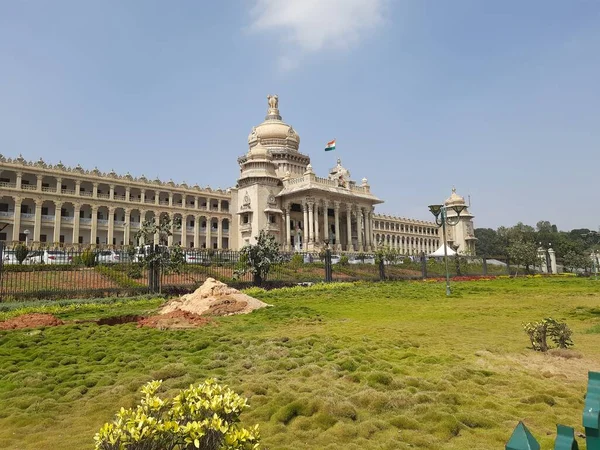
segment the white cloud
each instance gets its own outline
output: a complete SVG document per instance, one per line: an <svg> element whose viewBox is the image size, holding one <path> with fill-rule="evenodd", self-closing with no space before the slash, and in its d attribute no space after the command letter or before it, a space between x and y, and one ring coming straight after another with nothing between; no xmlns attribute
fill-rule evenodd
<svg viewBox="0 0 600 450"><path fill-rule="evenodd" d="M388 0L254 0L256 3L251 12L252 22L250 26L250 30L266 34L271 34L286 45L292 44L300 52L300 56L329 49L347 49L357 44L384 22L385 7ZM282 69L288 70L293 68L295 64L293 59L281 55L279 62Z"/></svg>

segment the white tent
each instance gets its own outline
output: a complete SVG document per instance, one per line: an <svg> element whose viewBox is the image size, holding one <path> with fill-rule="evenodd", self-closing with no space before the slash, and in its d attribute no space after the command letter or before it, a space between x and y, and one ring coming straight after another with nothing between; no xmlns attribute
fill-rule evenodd
<svg viewBox="0 0 600 450"><path fill-rule="evenodd" d="M436 251L428 255L430 257L444 257L444 245L442 244ZM456 254L456 252L451 248L447 246L447 254L448 256L452 256Z"/></svg>

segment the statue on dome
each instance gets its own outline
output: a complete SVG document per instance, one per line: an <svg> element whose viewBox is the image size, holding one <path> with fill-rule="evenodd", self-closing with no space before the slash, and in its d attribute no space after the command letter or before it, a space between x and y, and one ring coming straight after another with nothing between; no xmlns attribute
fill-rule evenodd
<svg viewBox="0 0 600 450"><path fill-rule="evenodd" d="M278 109L278 96L276 95L273 96L269 95L267 96L269 107L269 109Z"/></svg>

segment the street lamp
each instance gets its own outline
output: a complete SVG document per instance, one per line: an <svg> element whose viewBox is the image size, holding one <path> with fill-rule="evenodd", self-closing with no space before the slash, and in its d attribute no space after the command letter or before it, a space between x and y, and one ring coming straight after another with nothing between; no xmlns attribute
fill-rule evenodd
<svg viewBox="0 0 600 450"><path fill-rule="evenodd" d="M442 227L443 235L444 254L446 275L446 295L449 296L451 295L448 264L447 246L446 229L446 225L453 226L457 225L459 222L461 213L466 207L466 205L462 205L454 205L450 207L443 205L429 205L429 210L435 217L435 222L437 225ZM447 212L449 208L456 213L456 216L448 217Z"/></svg>
<svg viewBox="0 0 600 450"><path fill-rule="evenodd" d="M24 233L25 237L25 245L28 246L28 237L30 233L30 230L29 229L25 229L23 233Z"/></svg>

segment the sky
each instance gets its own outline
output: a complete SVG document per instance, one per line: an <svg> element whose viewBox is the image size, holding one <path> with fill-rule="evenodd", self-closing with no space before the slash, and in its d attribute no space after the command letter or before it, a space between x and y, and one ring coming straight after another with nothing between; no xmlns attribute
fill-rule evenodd
<svg viewBox="0 0 600 450"><path fill-rule="evenodd" d="M444 202L454 185L459 194L470 200L476 227L510 226L520 221L534 226L538 220L548 220L563 230L600 227L600 0L451 0L198 0L160 1L0 0L0 154L92 168L218 188L234 187L239 171L236 159L248 151L247 135L265 118L268 94L278 94L281 115L301 136L300 152L309 155L316 174L324 177L339 157L356 181L367 177L373 193L385 201L377 212L431 221L427 205ZM336 151L324 153L325 143L336 138Z"/></svg>

